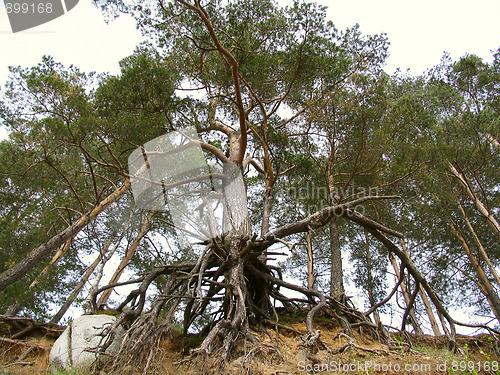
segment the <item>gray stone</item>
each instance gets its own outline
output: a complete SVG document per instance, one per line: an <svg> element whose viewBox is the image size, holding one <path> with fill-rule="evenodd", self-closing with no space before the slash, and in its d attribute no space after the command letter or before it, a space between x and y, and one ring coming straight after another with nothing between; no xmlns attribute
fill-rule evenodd
<svg viewBox="0 0 500 375"><path fill-rule="evenodd" d="M77 368L87 369L95 362L97 358L95 353L89 350L105 342L102 336L103 329L110 327L116 321L115 317L107 315L85 315L77 318L71 322L61 336L57 339L52 348L49 356L51 367L55 370ZM107 348L106 353L111 354L116 354L119 349L125 331L120 327L119 331L112 344Z"/></svg>

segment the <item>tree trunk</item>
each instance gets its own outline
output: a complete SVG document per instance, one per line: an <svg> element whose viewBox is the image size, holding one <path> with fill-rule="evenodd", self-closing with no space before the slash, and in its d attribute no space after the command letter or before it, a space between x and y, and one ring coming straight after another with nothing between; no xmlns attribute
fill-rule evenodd
<svg viewBox="0 0 500 375"><path fill-rule="evenodd" d="M447 326L444 318L442 314L438 311L437 313L441 323L441 325L445 334L445 335L449 336L450 334L450 332Z"/></svg>
<svg viewBox="0 0 500 375"><path fill-rule="evenodd" d="M472 225L463 206L457 198L457 203L464 218L466 222L468 228L471 233L472 234L481 255L483 259L487 264L489 268L491 273L495 279L498 285L500 286L500 278L495 269L495 268L486 252L484 247Z"/></svg>
<svg viewBox="0 0 500 375"><path fill-rule="evenodd" d="M312 239L312 235L310 230L306 234L307 257L307 276L308 274L307 281L308 289L313 289L314 287L315 280L314 269L314 260L313 256Z"/></svg>
<svg viewBox="0 0 500 375"><path fill-rule="evenodd" d="M266 187L266 192L265 190L263 209L262 218L261 233L261 237L262 237L269 232L270 228L270 215L272 203L272 187Z"/></svg>
<svg viewBox="0 0 500 375"><path fill-rule="evenodd" d="M29 290L33 289L40 281L43 275L47 273L51 266L55 265L64 255L69 249L72 239L71 239L63 243L52 259L49 265L45 266L43 270L36 277L33 281L29 286ZM16 316L22 309L22 305L16 302L12 305L8 307L6 315L11 316ZM34 298L34 295L31 296Z"/></svg>
<svg viewBox="0 0 500 375"><path fill-rule="evenodd" d="M330 296L338 300L342 299L345 293L343 281L342 257L339 239L338 220L335 215L329 223L330 239L331 265L330 278Z"/></svg>
<svg viewBox="0 0 500 375"><path fill-rule="evenodd" d="M422 285L419 286L420 290L420 295L426 310L433 332L435 336L440 336L441 334L435 317L431 306L426 293ZM410 256L408 249L403 239L400 239L399 241L402 247L404 252L410 261L413 263Z"/></svg>
<svg viewBox="0 0 500 375"><path fill-rule="evenodd" d="M150 212L142 224L137 235L127 250L125 255L122 259L120 263L115 272L107 284L112 284L118 282L118 280L135 253L141 241L144 236L148 232L153 218L156 212L151 210ZM106 305L111 294L114 288L110 288L103 292L97 304L98 308Z"/></svg>
<svg viewBox="0 0 500 375"><path fill-rule="evenodd" d="M434 334L434 336L440 336L441 334L440 329L439 331L439 326L434 315L433 311L424 288L420 284L419 289L420 287L420 295L424 304L426 311L427 314Z"/></svg>
<svg viewBox="0 0 500 375"><path fill-rule="evenodd" d="M191 351L191 356L201 355L206 356L212 354L215 348L220 348L219 357L219 364L225 364L233 346L239 338L252 341L256 341L249 329L249 317L256 309L267 314L269 309L268 303L269 293L266 280L256 277L247 269L246 264L250 261L251 231L248 209L246 202L246 189L238 166L225 164L224 169L226 176L224 190L224 231L223 242L217 244L217 250L213 249L224 262L218 269L223 271L224 280L222 284L225 289L222 305L223 318L217 322L199 348ZM190 317L197 309L190 304L186 315ZM200 295L200 303L203 296Z"/></svg>
<svg viewBox="0 0 500 375"><path fill-rule="evenodd" d="M363 219L348 211L349 214L347 218L361 225L384 245L387 249L395 254L403 263L407 267L408 271L413 277L425 290L431 299L438 312L444 316L448 322L451 330L447 335L449 339L450 349L456 350L456 336L455 321L449 314L442 304L440 299L431 287L425 278L415 266L404 252L402 251L391 241L383 234L376 229L364 222Z"/></svg>
<svg viewBox="0 0 500 375"><path fill-rule="evenodd" d="M261 236L262 237L269 232L270 228L270 216L272 205L272 193L273 189L272 186L266 186L266 190L264 198L263 211L262 215ZM265 264L266 262L266 254L261 254L258 259Z"/></svg>
<svg viewBox="0 0 500 375"><path fill-rule="evenodd" d="M23 307L20 303L16 302L9 306L5 312L4 316L15 317L21 311Z"/></svg>
<svg viewBox="0 0 500 375"><path fill-rule="evenodd" d="M53 257L49 265L46 266L30 285L29 287L30 289L36 286L39 282L42 276L47 273L51 266L53 266L57 264L62 257L66 254L70 247L72 240L73 239L70 239L64 243L59 249Z"/></svg>
<svg viewBox="0 0 500 375"><path fill-rule="evenodd" d="M477 259L472 252L467 242L458 229L455 225L451 223L450 226L452 232L455 236L460 242L467 255L472 266L475 272L479 282L481 286L481 290L486 297L489 304L498 321L500 322L500 299L496 292L492 286L488 278L483 269L479 263Z"/></svg>
<svg viewBox="0 0 500 375"><path fill-rule="evenodd" d="M79 282L61 307L51 320L50 323L57 324L61 319L70 307L94 271L97 266L104 258L114 237L110 237L102 250L99 255L89 267L81 278Z"/></svg>
<svg viewBox="0 0 500 375"><path fill-rule="evenodd" d="M339 237L338 222L338 218L335 214L329 224L331 265L330 274L330 296L338 300L341 300L345 294L343 282L343 276L342 257ZM334 171L333 156L328 164L328 193L329 205L332 206L336 204L334 177L333 176Z"/></svg>
<svg viewBox="0 0 500 375"><path fill-rule="evenodd" d="M479 213L483 215L486 219L488 224L493 231L497 238L500 238L500 225L493 215L479 199L473 191L468 180L463 173L459 172L449 161L448 166L452 173L459 181L473 202L475 206Z"/></svg>
<svg viewBox="0 0 500 375"><path fill-rule="evenodd" d="M373 307L376 303L373 291L373 285L372 266L368 234L365 230L365 252L367 272L367 284L366 286L368 294L370 307ZM381 326L381 320L377 310L374 310L373 314L374 316L375 322L377 326Z"/></svg>
<svg viewBox="0 0 500 375"><path fill-rule="evenodd" d="M224 174L226 177L223 184L224 204L223 234L238 233L238 235L249 236L251 232L251 227L248 210L246 187L243 178L241 169L239 165L231 163L224 163Z"/></svg>

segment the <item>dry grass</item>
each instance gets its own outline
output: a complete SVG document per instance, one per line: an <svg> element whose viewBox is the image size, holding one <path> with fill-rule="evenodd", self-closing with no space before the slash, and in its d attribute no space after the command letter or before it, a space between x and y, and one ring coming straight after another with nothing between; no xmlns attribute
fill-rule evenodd
<svg viewBox="0 0 500 375"><path fill-rule="evenodd" d="M467 353L452 355L446 352L446 338L427 336L410 336L412 345L405 344L401 341L399 347L391 348L372 340L358 330L352 335L357 346L365 349L351 347L339 354L332 354L325 350L318 350L312 358L306 358L306 351L300 346L301 338L289 331L280 330L278 339L275 332L269 329L267 333L256 334L262 345L246 352L243 348L244 343L235 351L224 371L205 369L206 374L226 374L237 375L254 374L293 375L313 373L305 370L312 369L314 363L332 370L337 365L337 371L322 372L328 374L410 374L414 373L429 374L474 374L474 371L454 371L451 367L452 362L472 361L477 364L500 360L495 354L487 335L472 337L458 336L458 343L461 348L467 347ZM0 375L13 374L49 374L48 354L53 341L44 337L25 339L25 345L0 344ZM199 368L187 365L179 367L174 364L184 357L199 340L195 336L185 337L178 334L172 339L162 339L161 348L165 354L163 362L163 374L201 374ZM347 343L347 339L340 334L340 328L330 321L319 319L315 326L321 330L321 339L330 349L334 350ZM37 349L28 354L22 361L32 365L11 365L32 343L47 350ZM306 328L300 317L286 323L298 332L305 333ZM389 371L397 366L404 369L407 364L419 366L420 371ZM82 371L75 370L56 373L58 375L88 375ZM359 364L379 365L379 368L364 368L360 371ZM500 371L477 371L476 374L500 374ZM133 369L129 368L122 375L134 374ZM446 363L446 369L443 373L443 364ZM309 367L304 368L307 362Z"/></svg>

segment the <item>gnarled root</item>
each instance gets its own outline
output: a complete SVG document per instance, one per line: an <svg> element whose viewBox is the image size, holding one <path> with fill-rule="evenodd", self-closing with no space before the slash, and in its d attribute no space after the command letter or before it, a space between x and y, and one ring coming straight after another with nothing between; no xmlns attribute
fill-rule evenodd
<svg viewBox="0 0 500 375"><path fill-rule="evenodd" d="M157 301L152 310L139 316L132 324L124 336L119 350L107 372L109 374L137 373L154 374L162 373L162 362L164 354L161 348L161 342L166 333L170 331L170 324L158 324L158 314L164 302L165 301Z"/></svg>
<svg viewBox="0 0 500 375"><path fill-rule="evenodd" d="M150 374L161 372L162 352L160 348L161 339L171 333L170 323L174 321L174 315L179 307L183 308L183 328L185 335L194 325L198 330L201 324L206 325L199 334L204 339L198 348L190 350L187 357L177 362L178 365L195 366L199 372L221 371L233 358L237 357L243 371L251 372L253 358L267 354L277 361L282 357L277 346L265 343L256 337L255 332L266 333L274 340L264 327L271 326L276 330L276 339L279 340L279 331L287 331L302 335L301 347L307 352L307 358L313 359L318 350L330 350L320 338L321 332L314 329L314 320L319 314L341 322L347 334L358 325L367 328L367 332L376 334L377 327L366 316L347 305L345 301L338 301L315 290L284 282L279 268L264 264L259 259L260 251L252 251L253 238L226 238L210 242L196 262L159 267L133 281L140 284L116 309L121 313L111 330L111 334L121 326L129 327L120 350L108 372L116 374L130 371ZM275 303L282 303L283 311L304 313L307 332L304 336L281 320L275 307ZM161 294L153 304L151 311L144 313L147 289L157 277L162 275L167 278ZM303 298L288 298L280 289L286 289L301 293ZM159 324L159 317L165 323ZM109 343L103 346L103 352ZM163 315L162 310L169 310Z"/></svg>

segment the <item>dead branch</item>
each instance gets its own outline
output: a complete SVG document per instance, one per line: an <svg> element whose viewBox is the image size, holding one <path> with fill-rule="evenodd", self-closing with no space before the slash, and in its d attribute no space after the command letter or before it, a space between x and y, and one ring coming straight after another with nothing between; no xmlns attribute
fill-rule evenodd
<svg viewBox="0 0 500 375"><path fill-rule="evenodd" d="M21 346L30 347L37 348L35 349L46 351L50 349L48 349L38 345L26 342L15 340L8 339L6 338L0 337L0 342L2 342L13 345L17 345Z"/></svg>

